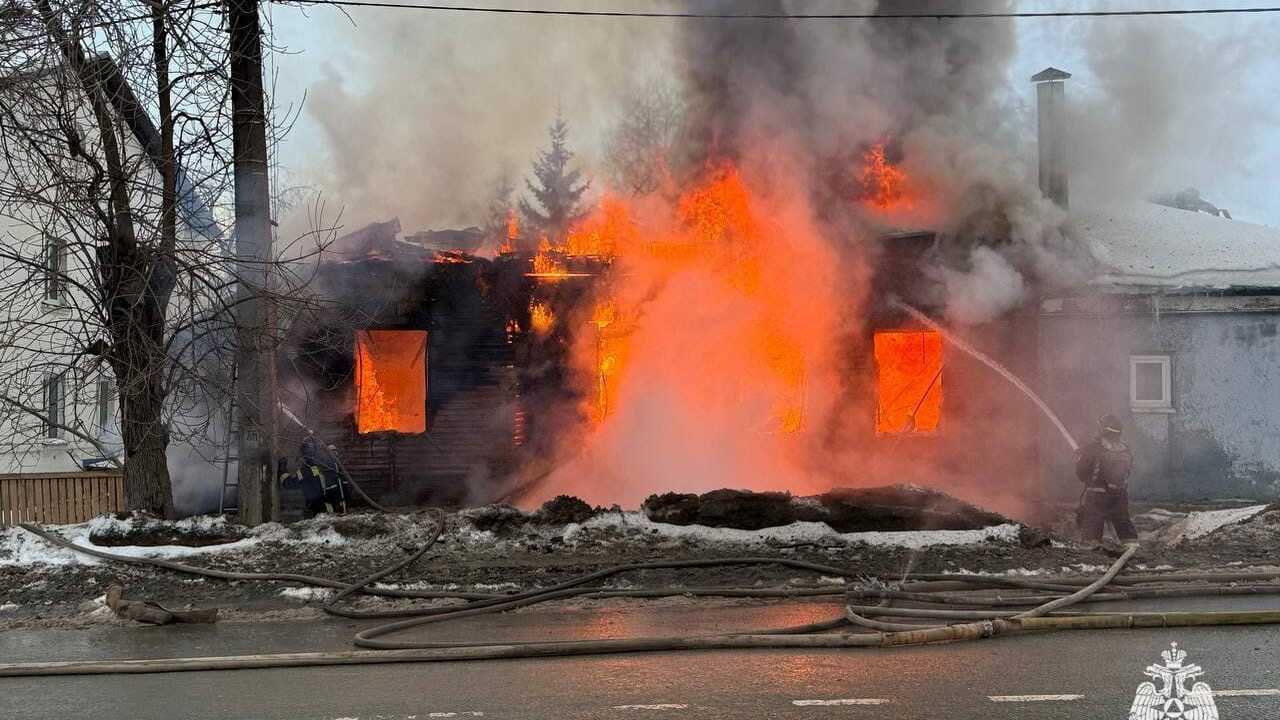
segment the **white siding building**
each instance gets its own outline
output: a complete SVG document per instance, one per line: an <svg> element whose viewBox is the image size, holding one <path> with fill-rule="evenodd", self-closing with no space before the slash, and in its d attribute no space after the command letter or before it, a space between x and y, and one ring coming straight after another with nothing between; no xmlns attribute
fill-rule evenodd
<svg viewBox="0 0 1280 720"><path fill-rule="evenodd" d="M99 220L84 216L88 203L60 202L59 194L84 193L59 184L83 169L49 171L50 159L34 157L28 135L12 127L13 114L0 117L0 435L0 474L68 472L93 467L111 467L121 454L118 394L109 364L94 349L107 343L107 319L96 278ZM146 148L159 137L150 119L139 115L132 91L133 115L113 96L132 182L135 221L141 233L154 233L158 213L159 172ZM229 253L214 215L178 168L180 263L207 256L211 249L224 258ZM181 273L168 308L169 325L176 330L219 304L209 298L209 286ZM0 84L9 109L21 114L23 93L42 93L43 100L60 95L65 104L75 83L60 83L49 75ZM82 101L79 120L86 145L91 146L95 131L87 104ZM179 341L168 348L171 353L183 353ZM48 115L32 119L31 123L50 122Z"/></svg>

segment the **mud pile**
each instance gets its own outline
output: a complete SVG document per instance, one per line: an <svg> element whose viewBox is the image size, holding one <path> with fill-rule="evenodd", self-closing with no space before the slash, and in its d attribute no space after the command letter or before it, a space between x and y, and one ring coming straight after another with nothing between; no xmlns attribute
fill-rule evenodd
<svg viewBox="0 0 1280 720"><path fill-rule="evenodd" d="M823 522L840 533L857 532L932 530L974 530L1012 522L1008 518L964 502L937 490L909 485L893 485L870 488L840 488L817 496L795 497L787 493L721 489L700 495L671 493L650 496L642 505L642 510L651 521L679 525L693 525L750 530L784 526L797 522Z"/></svg>

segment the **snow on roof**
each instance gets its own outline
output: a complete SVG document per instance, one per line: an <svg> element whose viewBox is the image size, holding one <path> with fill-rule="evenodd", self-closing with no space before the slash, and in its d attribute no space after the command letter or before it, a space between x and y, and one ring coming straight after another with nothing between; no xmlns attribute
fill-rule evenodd
<svg viewBox="0 0 1280 720"><path fill-rule="evenodd" d="M1072 210L1072 227L1102 266L1094 284L1133 288L1280 288L1280 229L1145 202L1123 206Z"/></svg>

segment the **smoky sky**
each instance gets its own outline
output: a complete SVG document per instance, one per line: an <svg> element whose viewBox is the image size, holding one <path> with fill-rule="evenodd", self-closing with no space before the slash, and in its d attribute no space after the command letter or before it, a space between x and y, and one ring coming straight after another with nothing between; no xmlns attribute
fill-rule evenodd
<svg viewBox="0 0 1280 720"><path fill-rule="evenodd" d="M1258 160L1263 141L1278 121L1276 103L1280 93L1272 74L1256 72L1272 51L1266 21L1207 35L1188 22L1142 22L1126 19L1091 25L1079 36L1089 82L1068 84L1071 114L1072 194L1090 203L1117 199L1138 200L1153 194L1198 186L1210 200L1230 209L1233 197L1225 193L1223 176L1259 173Z"/></svg>
<svg viewBox="0 0 1280 720"><path fill-rule="evenodd" d="M292 177L325 195L331 214L340 208L346 228L399 215L406 230L479 224L495 176L505 164L513 169L517 188L545 138L545 129L559 106L570 122L570 145L586 175L599 177L599 148L624 93L656 74L688 94L691 141L683 146L687 169L712 156L735 158L746 144L781 139L810 167L874 141L893 140L909 168L935 179L930 191L944 200L945 212L925 220L946 231L959 231L1001 211L1020 238L1011 266L1049 263L1036 236L1058 221L1035 198L1034 99L1028 78L1011 74L1014 58L1037 57L1078 74L1067 86L1071 109L1072 198L1139 201L1152 193L1196 186L1222 207L1233 206L1224 177L1264 179L1267 168L1258 142L1274 123L1275 85L1251 69L1265 61L1265 35L1240 22L1208 34L1201 25L1168 18L1106 21L912 20L816 22L523 19L442 13L359 12L354 23L335 19L324 48L291 43L313 70L304 111L307 146L290 149ZM824 11L873 5L771 2L696 4L695 9ZM1011 2L955 3L909 3L912 10L1009 10ZM285 217L286 229L295 233L303 217ZM902 10L902 3L882 2L880 10Z"/></svg>
<svg viewBox="0 0 1280 720"><path fill-rule="evenodd" d="M561 109L570 126L569 147L577 154L576 163L589 177L597 173L601 128L608 122L620 93L670 59L671 26L644 22L632 24L586 19L517 18L475 14L356 12L352 22L332 17L331 48L299 47L299 59L316 65L303 110L309 136L306 148L294 147L296 180L326 195L331 213L340 208L346 229L399 216L406 231L479 224L497 176L505 166L514 169L513 183L520 188L532 161L547 143L547 128Z"/></svg>

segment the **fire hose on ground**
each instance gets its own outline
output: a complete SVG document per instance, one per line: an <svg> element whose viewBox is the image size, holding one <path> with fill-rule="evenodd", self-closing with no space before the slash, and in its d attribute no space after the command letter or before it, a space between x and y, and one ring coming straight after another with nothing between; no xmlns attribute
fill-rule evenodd
<svg viewBox="0 0 1280 720"><path fill-rule="evenodd" d="M1120 574L1139 547L1131 544L1101 577L1028 579L969 574L923 575L895 587L815 588L698 588L676 587L625 589L602 587L593 583L624 573L647 570L770 564L855 580L865 576L855 570L785 558L749 557L642 562L610 566L548 587L506 595L386 588L374 584L419 561L434 545L445 529L440 517L427 543L405 558L354 583L292 573L235 572L196 567L160 559L123 556L79 546L35 526L21 526L52 544L109 561L146 565L215 579L289 582L339 590L322 608L331 615L355 619L397 619L363 630L354 637L358 650L207 657L0 664L0 676L128 674L240 669L579 656L621 653L753 649L880 648L971 640L1048 631L1261 624L1280 624L1280 610L1225 612L1170 612L1088 613L1066 610L1084 603L1152 597L1184 597L1280 593L1280 573ZM386 637L417 626L494 613L568 597L654 597L675 595L753 597L810 597L846 595L848 604L842 616L804 625L733 633L593 640L444 642L391 640ZM356 610L338 604L354 594L401 598L458 599L464 604L384 610ZM918 607L889 607L896 600L911 602ZM973 594L993 591L994 597Z"/></svg>

